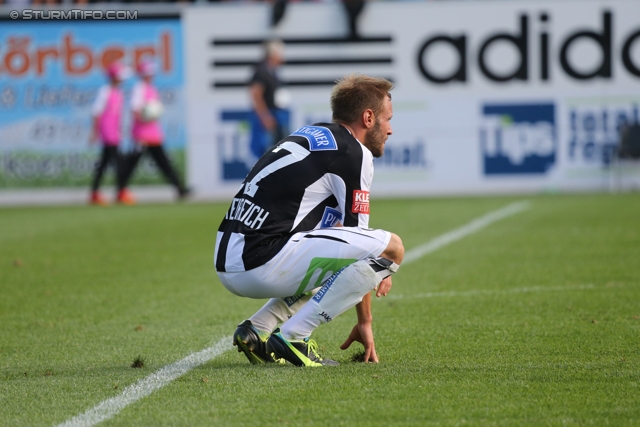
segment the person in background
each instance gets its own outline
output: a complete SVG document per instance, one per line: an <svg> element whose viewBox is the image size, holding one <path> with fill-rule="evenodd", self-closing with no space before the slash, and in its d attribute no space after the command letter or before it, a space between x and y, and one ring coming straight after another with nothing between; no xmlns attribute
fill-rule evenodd
<svg viewBox="0 0 640 427"><path fill-rule="evenodd" d="M100 141L102 148L101 156L95 167L91 188L90 203L96 205L108 205L106 199L101 195L99 188L106 168L109 164L115 169L118 202L128 204L133 201L123 181L123 161L119 149L121 138L121 118L124 101L124 96L120 85L129 76L129 69L119 62L115 62L108 66L106 71L109 83L100 88L92 109L93 122L92 131L90 139L92 143Z"/></svg>
<svg viewBox="0 0 640 427"><path fill-rule="evenodd" d="M358 19L365 5L365 0L342 0L342 3L345 10L348 21L348 28L349 32L347 37L352 40L357 40L361 38L358 28ZM272 28L276 28L283 19L286 13L287 7L289 0L269 0L272 6L271 9L271 17L270 24ZM332 0L323 0L326 1L334 1Z"/></svg>
<svg viewBox="0 0 640 427"><path fill-rule="evenodd" d="M150 155L168 182L175 187L179 199L183 199L188 196L189 190L182 184L163 147L164 135L159 120L163 110L158 91L153 84L153 78L156 72L156 66L154 62L146 60L140 62L137 67L137 72L141 80L134 86L131 101L131 107L133 114L133 121L132 134L135 145L134 151L127 157L123 181L125 185L129 182L141 157L146 154Z"/></svg>
<svg viewBox="0 0 640 427"><path fill-rule="evenodd" d="M284 109L287 102L287 94L278 75L278 70L284 60L284 44L278 40L270 40L264 44L264 58L256 67L250 83L250 95L254 114L251 121L252 129L251 151L256 157L260 157L264 153L288 133L288 124L289 118L288 111Z"/></svg>
<svg viewBox="0 0 640 427"><path fill-rule="evenodd" d="M365 0L343 0L343 5L346 11L347 16L348 20L349 30L349 39L356 40L362 38L358 30L358 18L365 6Z"/></svg>

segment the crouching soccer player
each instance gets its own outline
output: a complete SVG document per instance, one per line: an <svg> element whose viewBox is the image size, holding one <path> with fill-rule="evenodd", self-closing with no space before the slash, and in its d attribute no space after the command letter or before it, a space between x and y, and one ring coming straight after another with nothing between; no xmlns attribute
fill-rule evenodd
<svg viewBox="0 0 640 427"><path fill-rule="evenodd" d="M297 366L334 365L338 362L320 357L311 333L355 305L358 320L341 349L347 349L354 340L365 345L364 362L378 362L372 329L371 291L376 289L376 296L386 296L392 286L391 275L396 272L405 254L400 237L388 231L369 229L369 192L373 176L373 158L382 156L387 138L391 133L392 105L390 91L393 86L389 81L360 75L350 75L338 81L331 93L332 123L320 123L301 127L260 158L243 182L217 232L214 262L220 280L229 291L245 298L271 298L257 313L240 324L234 334L234 344L255 364L285 360Z"/></svg>

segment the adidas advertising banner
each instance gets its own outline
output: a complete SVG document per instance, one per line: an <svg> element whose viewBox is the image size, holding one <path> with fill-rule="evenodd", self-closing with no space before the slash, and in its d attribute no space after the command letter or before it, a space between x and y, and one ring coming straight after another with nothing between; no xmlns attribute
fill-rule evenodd
<svg viewBox="0 0 640 427"><path fill-rule="evenodd" d="M640 1L604 1L369 2L359 17L359 39L348 38L347 17L340 3L291 3L276 29L270 29L271 10L268 4L223 4L205 8L188 8L183 14L185 43L189 141L188 158L190 183L204 196L224 199L235 193L246 173L257 159L251 122L251 104L246 83L252 76L252 65L262 57L261 42L275 35L285 43L285 61L278 74L286 86L286 114L290 132L318 121L330 121L329 95L334 80L353 71L389 79L395 82L393 131L382 158L375 160L374 196L456 194L569 190L608 190L615 169L614 150L623 126L640 121ZM640 182L640 170L628 165L621 172L626 182Z"/></svg>

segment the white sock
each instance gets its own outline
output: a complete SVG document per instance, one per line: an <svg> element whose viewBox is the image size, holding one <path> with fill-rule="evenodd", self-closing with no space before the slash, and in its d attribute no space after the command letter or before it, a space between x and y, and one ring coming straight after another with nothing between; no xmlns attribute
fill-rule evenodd
<svg viewBox="0 0 640 427"><path fill-rule="evenodd" d="M301 295L282 298L272 298L257 312L249 319L258 330L269 334L280 324L286 321L306 304L317 290Z"/></svg>
<svg viewBox="0 0 640 427"><path fill-rule="evenodd" d="M362 260L354 263L340 270L327 280L312 299L307 303L294 315L281 326L281 333L285 339L300 340L309 337L313 331L321 324L326 323L362 301L363 296L372 290L386 277L392 274L397 270L398 266L390 261L386 266L381 266L379 260Z"/></svg>

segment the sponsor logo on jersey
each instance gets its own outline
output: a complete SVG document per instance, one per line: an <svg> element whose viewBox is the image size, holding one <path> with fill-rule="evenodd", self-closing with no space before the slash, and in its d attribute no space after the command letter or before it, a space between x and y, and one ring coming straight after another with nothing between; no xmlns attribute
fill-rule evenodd
<svg viewBox="0 0 640 427"><path fill-rule="evenodd" d="M282 298L285 303L286 303L288 307L290 307L301 299L306 295L304 294L299 294L301 295L296 295Z"/></svg>
<svg viewBox="0 0 640 427"><path fill-rule="evenodd" d="M310 151L317 151L336 150L338 149L336 140L331 132L328 128L319 126L302 126L291 135L303 137L309 141Z"/></svg>
<svg viewBox="0 0 640 427"><path fill-rule="evenodd" d="M483 106L483 114L482 125L480 129L480 142L483 156L484 170L485 175L544 174L556 163L556 141L555 106L551 103L537 103L535 104L487 104Z"/></svg>
<svg viewBox="0 0 640 427"><path fill-rule="evenodd" d="M346 266L340 269L329 278L320 289L313 297L312 299L317 302L319 302L322 300L326 293L335 281L340 274L346 267Z"/></svg>
<svg viewBox="0 0 640 427"><path fill-rule="evenodd" d="M335 227L338 222L342 221L342 213L334 208L329 207L325 207L324 213L320 224L320 228L324 228Z"/></svg>
<svg viewBox="0 0 640 427"><path fill-rule="evenodd" d="M236 220L241 222L248 227L252 229L260 229L269 214L265 209L257 205L246 199L240 198L234 198L230 208L224 218L228 220Z"/></svg>
<svg viewBox="0 0 640 427"><path fill-rule="evenodd" d="M353 200L351 212L353 213L366 214L370 214L369 201L369 191L357 190L353 190Z"/></svg>
<svg viewBox="0 0 640 427"><path fill-rule="evenodd" d="M325 312L323 311L318 315L324 318L326 322L330 322L332 319L332 317Z"/></svg>

